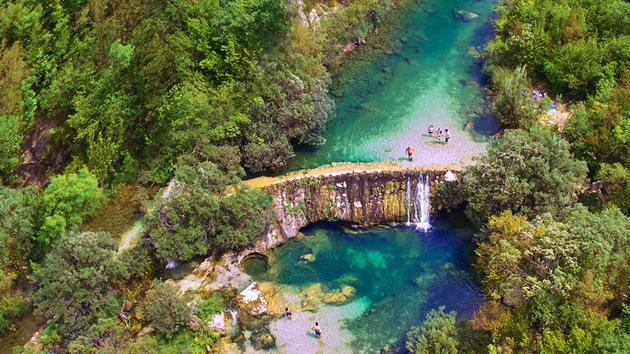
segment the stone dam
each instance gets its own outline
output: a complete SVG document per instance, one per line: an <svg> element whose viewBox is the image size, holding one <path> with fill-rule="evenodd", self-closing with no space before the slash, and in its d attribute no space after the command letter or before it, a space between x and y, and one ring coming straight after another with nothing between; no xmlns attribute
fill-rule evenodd
<svg viewBox="0 0 630 354"><path fill-rule="evenodd" d="M434 214L442 208L456 205L459 201L454 200L452 191L456 189L460 171L453 169L439 169L401 168L397 169L352 170L284 178L260 187L266 189L272 197L276 220L265 235L261 236L248 251L262 253L277 246L296 235L300 229L312 223L323 221L339 221L351 223L358 226L367 226L391 223L407 223L427 227L429 215Z"/></svg>

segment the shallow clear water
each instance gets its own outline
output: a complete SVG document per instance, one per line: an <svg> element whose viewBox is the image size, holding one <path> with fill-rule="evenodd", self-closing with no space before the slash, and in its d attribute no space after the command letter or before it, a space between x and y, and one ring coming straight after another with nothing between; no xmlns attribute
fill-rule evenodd
<svg viewBox="0 0 630 354"><path fill-rule="evenodd" d="M483 45L492 34L491 22L495 0L422 0L420 4L410 5L401 11L400 18L396 20L396 28L384 39L389 49L362 48L344 63L343 67L334 75L337 115L327 126L325 135L327 142L323 145L298 151L289 168L293 170L320 166L332 162L366 162L388 160L404 160L404 149L410 145L416 148L415 164L466 163L475 155L483 151L483 136L497 129L496 118L483 113L484 99L482 92L483 77L479 66L468 52L469 48ZM448 128L452 137L448 144L442 144L425 135L429 124L442 128ZM480 15L466 23L453 15L456 10L472 11ZM463 129L468 120L475 122L473 131Z"/></svg>
<svg viewBox="0 0 630 354"><path fill-rule="evenodd" d="M323 306L322 313L301 314L306 322L316 320L321 321L326 336L321 344L304 334L308 327L300 322L301 317L294 318L290 323L280 323L274 326L283 333L297 326L306 327L290 334L281 352L308 352L309 344L323 346L317 350L328 351L325 340L334 342L334 351L349 352L377 352L386 344L401 339L411 326L420 323L431 309L444 305L448 311L457 311L459 315L471 315L480 303L482 298L480 289L472 278L470 265L472 248L470 242L471 228L463 222L463 216L448 215L433 221L434 228L427 234L404 227L375 227L356 232L337 224L317 224L304 230L305 238L290 241L273 251L269 270L252 275L259 281L270 281L282 286L289 286L297 291L315 283L321 283L325 290L331 291L349 283L357 289L356 295L350 303L342 306ZM310 263L300 262L300 256L312 252L316 259Z"/></svg>

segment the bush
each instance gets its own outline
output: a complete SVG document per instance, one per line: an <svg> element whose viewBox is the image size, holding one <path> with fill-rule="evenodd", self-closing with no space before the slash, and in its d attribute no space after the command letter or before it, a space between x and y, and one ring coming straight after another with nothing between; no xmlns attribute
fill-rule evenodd
<svg viewBox="0 0 630 354"><path fill-rule="evenodd" d="M463 188L467 205L466 212L472 221L480 225L491 216L506 210L510 210L530 216L546 212L553 213L577 200L576 192L586 181L586 166L584 162L575 160L569 151L568 143L551 131L543 128L535 127L528 131L510 131L490 146L487 155L478 158L477 163L466 170L463 177Z"/></svg>
<svg viewBox="0 0 630 354"><path fill-rule="evenodd" d="M536 117L536 113L531 96L531 89L525 68L521 66L512 70L500 67L495 68L492 75L493 86L495 97L494 106L495 111L500 121L504 126L511 127L527 127L531 125Z"/></svg>
<svg viewBox="0 0 630 354"><path fill-rule="evenodd" d="M123 276L125 269L117 257L117 243L109 233L102 233L85 232L81 233L71 232L57 241L47 256L41 267L37 267L34 274L38 288L34 295L34 302L38 312L50 318L54 318L59 332L66 339L73 339L81 335L94 323L98 317L112 317L120 308L119 299L113 283L114 278Z"/></svg>
<svg viewBox="0 0 630 354"><path fill-rule="evenodd" d="M172 183L168 196L157 199L157 204L147 218L148 236L154 241L158 257L168 257L180 260L188 260L197 255L205 255L210 250L221 251L240 248L248 244L262 233L273 220L273 210L271 206L271 199L265 192L234 187L231 195L223 195L228 183L238 179L228 178L217 164L210 162L203 162L192 166L184 165L179 167L176 174L177 178Z"/></svg>
<svg viewBox="0 0 630 354"><path fill-rule="evenodd" d="M168 337L172 337L175 333L184 328L192 313L190 307L188 307L180 292L180 290L177 286L155 280L151 289L148 291L143 303L142 310L146 317L147 321L151 324L158 334Z"/></svg>
<svg viewBox="0 0 630 354"><path fill-rule="evenodd" d="M38 242L43 245L47 245L61 234L67 230L72 230L76 228L90 215L98 208L105 198L105 193L99 188L97 178L84 167L76 173L55 176L51 178L50 182L42 196L44 221L40 231L37 237Z"/></svg>
<svg viewBox="0 0 630 354"><path fill-rule="evenodd" d="M443 306L429 312L421 326L414 326L407 335L406 349L415 354L433 354L437 353L444 354L452 354L458 352L457 348L459 343L456 325L456 312L445 313Z"/></svg>

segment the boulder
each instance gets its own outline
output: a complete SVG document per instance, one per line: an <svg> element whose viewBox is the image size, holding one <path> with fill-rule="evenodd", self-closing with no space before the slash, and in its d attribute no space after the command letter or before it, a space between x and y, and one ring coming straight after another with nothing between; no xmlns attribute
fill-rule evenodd
<svg viewBox="0 0 630 354"><path fill-rule="evenodd" d="M354 286L347 285L345 285L340 288L340 293L348 299L350 299L354 297L356 293L356 288L352 287Z"/></svg>
<svg viewBox="0 0 630 354"><path fill-rule="evenodd" d="M221 313L214 314L208 322L208 328L213 331L217 331L218 332L223 336L227 334L225 319L225 315L222 311Z"/></svg>
<svg viewBox="0 0 630 354"><path fill-rule="evenodd" d="M271 349L275 347L276 341L274 337L270 333L266 331L262 331L252 334L250 339L252 346L257 350L266 350Z"/></svg>
<svg viewBox="0 0 630 354"><path fill-rule="evenodd" d="M258 283L254 282L243 290L237 297L237 301L239 308L247 312L251 315L255 317L262 315L267 313L267 302L264 297L262 292L257 288L257 284Z"/></svg>
<svg viewBox="0 0 630 354"><path fill-rule="evenodd" d="M304 262L305 263L310 263L315 261L316 260L316 256L312 253L308 253L306 254L305 254L300 257L300 261Z"/></svg>
<svg viewBox="0 0 630 354"><path fill-rule="evenodd" d="M355 286L359 284L359 280L355 275L350 273L345 273L347 274L344 274L335 281L337 285L344 285L342 284Z"/></svg>
<svg viewBox="0 0 630 354"><path fill-rule="evenodd" d="M353 298L356 293L356 289L349 285L343 285L339 290L325 293L322 300L325 304L340 305L347 303Z"/></svg>
<svg viewBox="0 0 630 354"><path fill-rule="evenodd" d="M314 312L318 310L324 296L324 291L321 283L315 283L308 286L302 290L301 294L302 298L302 302L301 306L303 311L312 311Z"/></svg>

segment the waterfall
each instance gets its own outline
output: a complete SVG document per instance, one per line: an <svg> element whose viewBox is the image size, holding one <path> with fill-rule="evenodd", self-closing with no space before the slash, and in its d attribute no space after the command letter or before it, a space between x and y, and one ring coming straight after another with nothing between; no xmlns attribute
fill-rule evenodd
<svg viewBox="0 0 630 354"><path fill-rule="evenodd" d="M411 185L410 176L407 176L406 187L406 206L407 218L406 225L410 225L411 223L410 214L411 216Z"/></svg>
<svg viewBox="0 0 630 354"><path fill-rule="evenodd" d="M421 229L426 233L431 226L429 222L430 220L430 184L428 175L421 174L418 179L418 182L416 192L416 202L415 200L416 208L416 228ZM420 218L417 217L418 209L420 209Z"/></svg>
<svg viewBox="0 0 630 354"><path fill-rule="evenodd" d="M414 225L417 230L422 230L426 232L431 228L430 221L430 185L429 176L424 174L420 174L416 186L415 195L412 201L412 189L410 176L407 177L406 186L406 202L407 220L406 225ZM413 210L413 218L412 220L411 213L412 208Z"/></svg>
<svg viewBox="0 0 630 354"><path fill-rule="evenodd" d="M227 308L227 310L230 314L232 318L232 325L235 329L238 325L238 310L234 308Z"/></svg>
<svg viewBox="0 0 630 354"><path fill-rule="evenodd" d="M169 270L172 269L176 268L179 264L176 260L172 259L169 257L165 257L165 259L167 262L165 269Z"/></svg>

